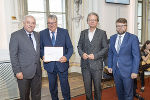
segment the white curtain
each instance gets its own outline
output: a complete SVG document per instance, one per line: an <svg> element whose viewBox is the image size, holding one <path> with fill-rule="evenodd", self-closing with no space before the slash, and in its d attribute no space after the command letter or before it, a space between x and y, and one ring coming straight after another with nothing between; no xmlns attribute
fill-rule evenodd
<svg viewBox="0 0 150 100"><path fill-rule="evenodd" d="M143 21L142 19L143 25L143 26L142 30L143 28L142 33L142 45L146 40L150 39L148 37L149 33L148 35L149 32L148 31L148 26L150 26L150 25L148 21L149 17L150 19L149 13L150 9L149 8L149 0L143 0ZM149 29L149 31L150 31L150 30Z"/></svg>
<svg viewBox="0 0 150 100"><path fill-rule="evenodd" d="M80 32L86 28L87 28L87 24L86 20L88 12L88 0L67 0L67 28L69 31L70 35L74 48L74 55L73 53L72 61L70 62L74 62L79 63L80 62L80 58L78 54L77 48L77 44L80 36Z"/></svg>

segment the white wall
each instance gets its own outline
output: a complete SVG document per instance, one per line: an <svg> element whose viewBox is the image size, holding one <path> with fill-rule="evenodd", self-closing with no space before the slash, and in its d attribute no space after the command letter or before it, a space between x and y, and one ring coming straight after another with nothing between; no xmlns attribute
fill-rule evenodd
<svg viewBox="0 0 150 100"><path fill-rule="evenodd" d="M8 47L7 44L7 40L8 42L6 34L7 32L6 19L6 13L5 4L4 0L0 0L0 23L1 21L0 26L0 42L1 40L0 44L0 48L2 48L6 49Z"/></svg>
<svg viewBox="0 0 150 100"><path fill-rule="evenodd" d="M7 59L5 58L9 59L9 51L8 53L9 49L8 51L9 46L7 45L9 45L9 41L11 33L17 30L18 30L18 20L12 20L12 18L10 17L15 16L17 17L18 15L17 10L18 12L17 1L18 0L0 0L0 23L1 21L0 26L0 53L1 57L0 60Z"/></svg>
<svg viewBox="0 0 150 100"><path fill-rule="evenodd" d="M105 30L107 32L108 38L112 35L116 33L116 27L115 22L119 17L123 17L127 19L128 21L128 32L130 32L134 34L137 34L137 7L136 9L137 5L137 0L130 0L130 5L126 5L116 4L105 3L105 0L93 0L93 11L97 12L99 14L100 18L100 28ZM97 4L97 8L96 6Z"/></svg>

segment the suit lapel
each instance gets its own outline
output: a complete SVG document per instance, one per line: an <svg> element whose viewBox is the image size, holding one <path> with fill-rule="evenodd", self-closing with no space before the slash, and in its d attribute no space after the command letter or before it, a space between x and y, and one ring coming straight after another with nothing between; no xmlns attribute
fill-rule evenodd
<svg viewBox="0 0 150 100"><path fill-rule="evenodd" d="M24 29L22 29L22 35L26 42L28 42L28 44L35 53L35 51L34 47L30 39Z"/></svg>
<svg viewBox="0 0 150 100"><path fill-rule="evenodd" d="M85 42L89 42L90 44L90 41L88 35L88 29L87 29L84 34L85 36Z"/></svg>
<svg viewBox="0 0 150 100"><path fill-rule="evenodd" d="M38 38L36 34L35 33L34 31L33 33L35 38L36 44L36 51L38 47Z"/></svg>
<svg viewBox="0 0 150 100"><path fill-rule="evenodd" d="M52 47L52 41L50 36L49 29L47 29L46 32L46 37Z"/></svg>
<svg viewBox="0 0 150 100"><path fill-rule="evenodd" d="M95 41L96 42L97 41L97 37L99 37L98 34L99 36L98 32L97 28L96 28L93 38L91 42L93 45Z"/></svg>
<svg viewBox="0 0 150 100"><path fill-rule="evenodd" d="M40 52L38 50L40 49L37 49L41 46L39 46L40 42L39 44L39 39L38 34L37 36L35 32L33 32L35 38L36 44L36 52Z"/></svg>
<svg viewBox="0 0 150 100"><path fill-rule="evenodd" d="M126 46L127 43L129 38L129 35L126 31L126 33L123 40L121 45L120 50L125 46Z"/></svg>
<svg viewBox="0 0 150 100"><path fill-rule="evenodd" d="M117 54L117 51L115 47L116 39L117 39L117 35L118 34L114 35L114 38L112 42L113 47Z"/></svg>
<svg viewBox="0 0 150 100"><path fill-rule="evenodd" d="M55 45L56 47L59 43L58 42L60 41L61 37L61 33L59 28L57 28L57 33Z"/></svg>
<svg viewBox="0 0 150 100"><path fill-rule="evenodd" d="M97 38L98 32L97 31L99 30L96 29L92 40L90 41L92 42L90 42L88 34L89 34L89 30L88 28L85 32L85 37L86 41L87 41L92 44L95 40L96 42L95 38Z"/></svg>

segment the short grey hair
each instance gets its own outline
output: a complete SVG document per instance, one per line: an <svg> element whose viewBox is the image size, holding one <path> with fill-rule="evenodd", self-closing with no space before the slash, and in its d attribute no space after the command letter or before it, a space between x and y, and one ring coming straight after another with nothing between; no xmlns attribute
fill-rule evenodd
<svg viewBox="0 0 150 100"><path fill-rule="evenodd" d="M52 19L56 19L57 22L57 16L53 14L51 14L48 16L48 20L49 18Z"/></svg>
<svg viewBox="0 0 150 100"><path fill-rule="evenodd" d="M30 15L25 15L23 21L24 23L28 17L32 17L35 21L36 23L36 18L35 20L34 16Z"/></svg>
<svg viewBox="0 0 150 100"><path fill-rule="evenodd" d="M94 15L97 17L97 21L99 22L99 17L97 13L93 12L92 12L88 14L87 18L87 22L88 22L89 16Z"/></svg>

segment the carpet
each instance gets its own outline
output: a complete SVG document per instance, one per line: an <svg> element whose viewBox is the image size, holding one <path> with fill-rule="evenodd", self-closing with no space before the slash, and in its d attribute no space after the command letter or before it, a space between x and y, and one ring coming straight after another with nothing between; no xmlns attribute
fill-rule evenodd
<svg viewBox="0 0 150 100"><path fill-rule="evenodd" d="M119 100L117 99L116 88L114 87L109 87L111 88L106 88L102 90L102 100ZM140 89L140 83L138 79L138 86L137 93L138 93L143 97L144 97L145 100L150 100L150 77L146 77L148 78L145 78L145 88L144 92L141 92ZM86 97L84 93L83 95L77 96L72 98L71 100L86 100ZM135 98L134 98L134 100L139 100Z"/></svg>

